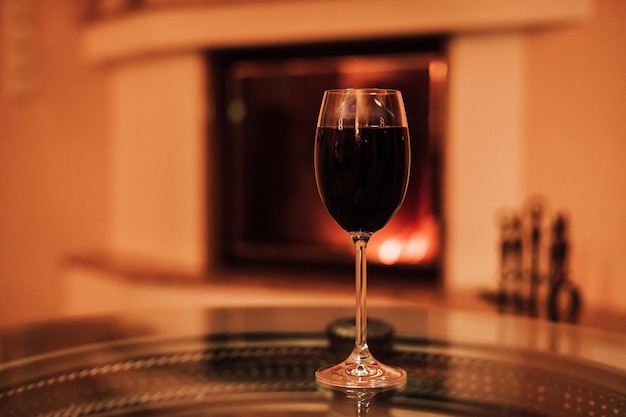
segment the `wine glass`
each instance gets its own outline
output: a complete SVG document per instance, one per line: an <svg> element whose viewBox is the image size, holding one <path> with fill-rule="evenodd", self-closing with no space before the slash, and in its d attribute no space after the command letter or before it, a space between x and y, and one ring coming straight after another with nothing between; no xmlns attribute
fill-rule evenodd
<svg viewBox="0 0 626 417"><path fill-rule="evenodd" d="M317 124L314 157L316 181L319 193L328 212L341 228L348 232L355 245L356 255L356 326L355 345L349 357L342 363L320 369L316 372L316 380L320 385L330 388L361 388L392 389L402 386L406 381L406 372L402 369L382 364L373 357L367 345L366 278L366 247L371 235L386 225L401 205L407 190L410 165L410 142L407 122L401 91L369 88L365 89L337 89L325 91Z"/></svg>

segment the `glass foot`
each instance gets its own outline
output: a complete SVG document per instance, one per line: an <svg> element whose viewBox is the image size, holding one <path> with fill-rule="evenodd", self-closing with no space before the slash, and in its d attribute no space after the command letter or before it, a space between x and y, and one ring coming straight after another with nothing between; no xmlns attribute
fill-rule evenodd
<svg viewBox="0 0 626 417"><path fill-rule="evenodd" d="M406 384L407 378L406 372L401 368L385 365L375 361L368 361L367 363L347 362L319 369L315 374L316 380L321 386L334 389L351 388L371 388L381 390L389 390L398 388Z"/></svg>

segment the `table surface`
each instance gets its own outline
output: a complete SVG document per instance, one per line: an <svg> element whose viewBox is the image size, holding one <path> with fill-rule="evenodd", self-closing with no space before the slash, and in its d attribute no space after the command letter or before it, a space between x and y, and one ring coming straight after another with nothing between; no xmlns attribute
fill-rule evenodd
<svg viewBox="0 0 626 417"><path fill-rule="evenodd" d="M185 337L220 333L267 332L300 333L323 332L327 325L337 318L354 316L354 311L347 307L319 308L315 307L246 308L137 310L118 314L60 319L28 323L0 328L0 364L56 351L103 343L110 343L145 338ZM458 343L525 350L564 356L626 371L626 335L582 326L487 312L459 311L443 308L369 307L368 317L383 320L392 325L396 334Z"/></svg>
<svg viewBox="0 0 626 417"><path fill-rule="evenodd" d="M0 330L0 415L90 415L145 416L274 415L280 408L280 415L334 415L344 404L320 392L312 376L317 367L346 358L331 351L325 329L339 318L354 316L351 308L278 307L272 308L175 309L134 311L123 314L56 320L9 327ZM387 356L394 364L404 367L409 375L407 386L390 400L377 403L384 415L422 416L523 415L563 416L573 411L587 415L626 416L626 338L623 334L514 316L430 308L378 307L369 309L369 316L392 326L395 332L393 351ZM363 415L359 405L347 415Z"/></svg>

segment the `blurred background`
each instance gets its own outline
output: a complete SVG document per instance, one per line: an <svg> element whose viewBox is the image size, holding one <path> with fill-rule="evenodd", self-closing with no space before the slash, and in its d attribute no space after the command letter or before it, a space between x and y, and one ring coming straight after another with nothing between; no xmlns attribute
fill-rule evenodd
<svg viewBox="0 0 626 417"><path fill-rule="evenodd" d="M438 117L425 120L437 147L430 162L437 178L429 226L440 250L425 282L423 267L374 285L374 302L419 303L465 308L495 308L480 295L498 289L500 262L498 214L503 208L522 209L533 196L542 196L546 240L555 214L564 211L568 219L568 271L585 301L581 322L623 328L626 311L626 163L626 25L626 3L621 0L463 1L389 1L383 13L374 2L328 1L177 1L0 0L0 325L57 316L99 313L129 308L202 304L338 303L351 302L351 271L338 267L312 273L311 262L280 269L281 259L267 242L253 251L271 251L272 265L237 257L238 239L225 236L228 206L228 172L227 121L233 119L225 78L235 59L284 58L287 51L296 57L321 51L329 55L385 52L389 44L395 53L428 55L429 94L431 112ZM541 270L550 268L544 256Z"/></svg>

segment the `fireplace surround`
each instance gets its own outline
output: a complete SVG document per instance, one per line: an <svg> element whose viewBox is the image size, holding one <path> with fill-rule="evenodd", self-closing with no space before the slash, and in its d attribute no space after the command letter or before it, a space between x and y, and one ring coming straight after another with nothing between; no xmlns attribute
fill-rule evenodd
<svg viewBox="0 0 626 417"><path fill-rule="evenodd" d="M452 291L491 285L496 266L494 210L504 205L516 206L521 200L521 167L524 85L524 32L530 29L566 24L584 19L590 12L590 0L532 0L524 2L445 0L393 0L385 4L396 13L379 15L370 13L376 1L337 1L311 0L288 2L249 0L234 2L182 2L183 6L141 7L154 2L136 2L137 8L86 22L83 38L85 60L107 72L110 89L110 174L109 231L105 251L170 267L188 280L209 280L219 273L215 256L221 243L218 224L219 196L205 175L215 168L216 159L211 150L213 138L206 135L217 123L215 104L205 99L216 93L210 80L218 69L213 61L206 59L206 51L229 49L361 41L371 39L412 38L435 35L446 38L445 51L449 69L446 116L442 152L442 234L445 244L441 262L442 286ZM76 280L85 275L85 270L77 270Z"/></svg>
<svg viewBox="0 0 626 417"><path fill-rule="evenodd" d="M402 273L415 280L435 279L439 276L441 228L441 142L445 107L446 65L444 40L436 37L349 42L340 45L312 44L294 46L212 51L206 57L214 63L213 85L218 86L211 101L216 103L215 151L219 154L219 162L208 178L222 178L215 184L221 203L217 215L221 245L217 248L218 261L225 267L238 267L245 263L264 268L306 268L349 267L352 263L352 245L346 233L334 223L324 209L317 194L313 166L313 143L315 124L323 91L330 88L380 86L402 90L408 114L412 147L412 167L408 192L403 205L390 224L375 234L368 246L368 259L373 267L385 264L386 275Z"/></svg>

